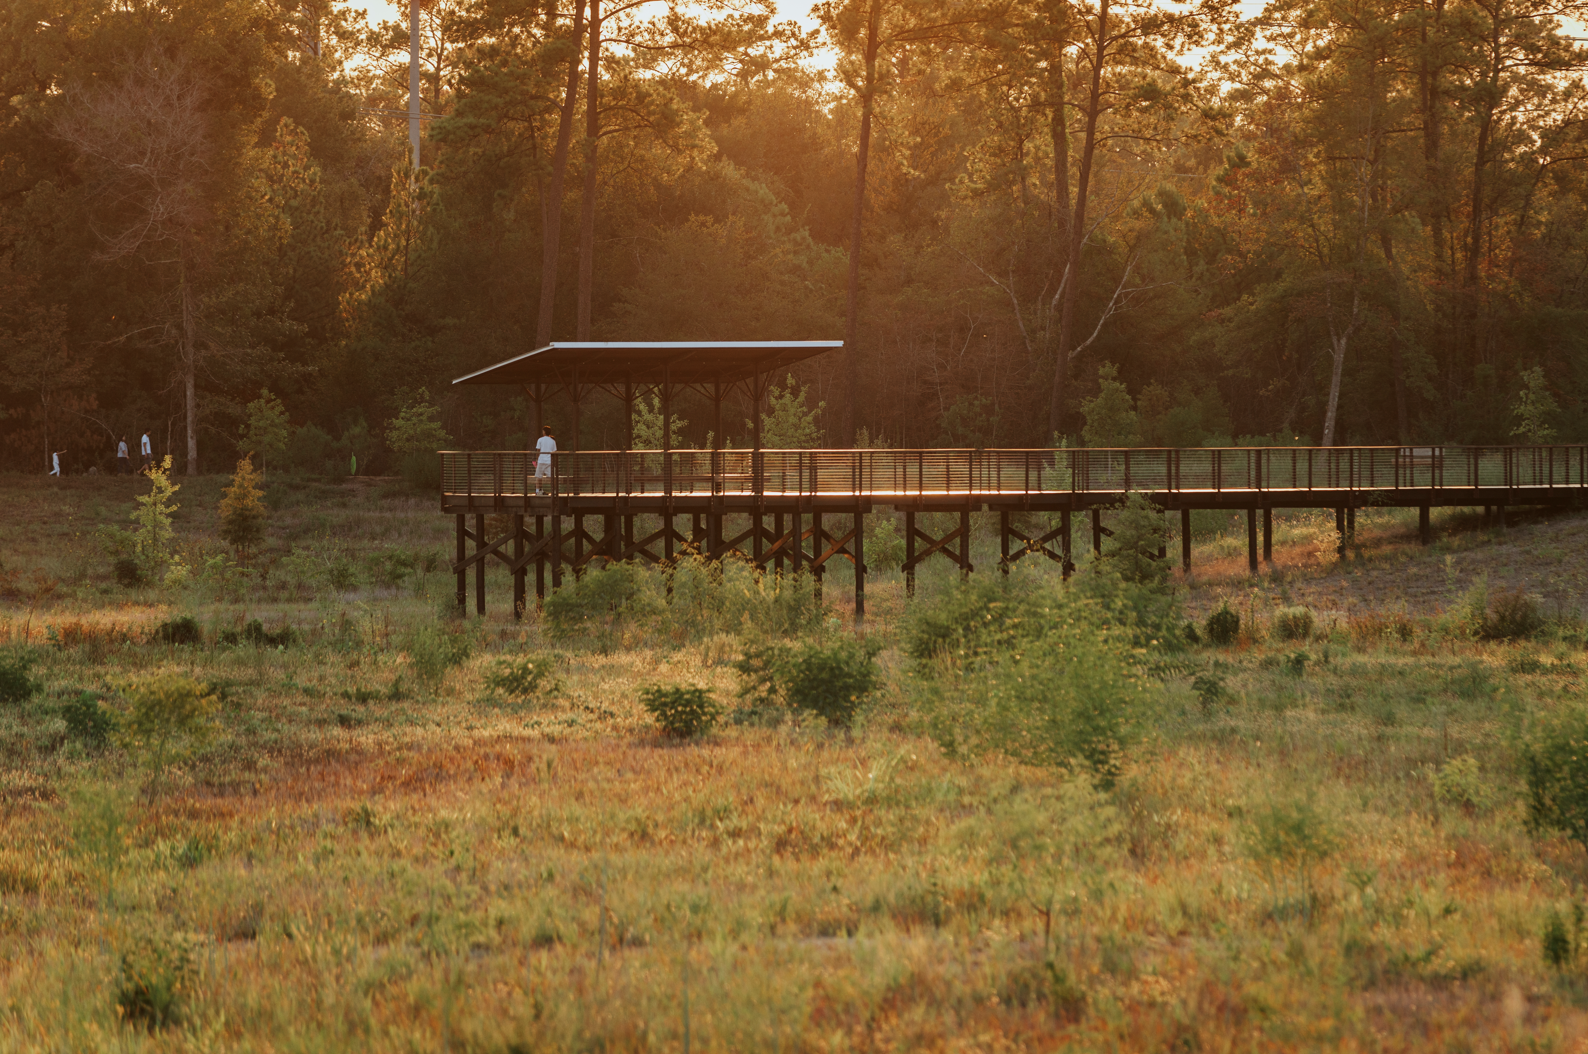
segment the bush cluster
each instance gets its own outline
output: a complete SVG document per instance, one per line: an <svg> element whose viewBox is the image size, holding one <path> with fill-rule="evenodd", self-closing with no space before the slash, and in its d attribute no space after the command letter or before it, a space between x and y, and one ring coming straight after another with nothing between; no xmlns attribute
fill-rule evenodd
<svg viewBox="0 0 1588 1054"><path fill-rule="evenodd" d="M552 661L545 657L525 657L500 659L485 676L486 687L512 699L535 701L553 697L562 693L562 683L555 673Z"/></svg>
<svg viewBox="0 0 1588 1054"><path fill-rule="evenodd" d="M1210 643L1220 646L1228 646L1234 644L1239 638L1241 623L1240 615L1226 601L1209 615L1204 626L1205 636Z"/></svg>
<svg viewBox="0 0 1588 1054"><path fill-rule="evenodd" d="M1304 641L1311 638L1314 628L1314 616L1308 608L1298 606L1281 608L1275 613L1273 621L1274 634L1282 641Z"/></svg>
<svg viewBox="0 0 1588 1054"><path fill-rule="evenodd" d="M30 652L19 648L0 653L0 702L14 703L26 701L40 689L41 685L32 677L31 672L36 660Z"/></svg>
<svg viewBox="0 0 1588 1054"><path fill-rule="evenodd" d="M881 647L875 641L846 638L819 639L795 643L774 642L748 648L734 666L742 680L740 696L756 708L768 709L780 706L821 716L830 726L849 727L866 700L879 687L880 679L874 660Z"/></svg>
<svg viewBox="0 0 1588 1054"><path fill-rule="evenodd" d="M664 734L677 738L692 738L705 733L715 726L723 710L715 701L709 689L697 686L673 685L657 685L641 689L640 696L645 710L651 714Z"/></svg>

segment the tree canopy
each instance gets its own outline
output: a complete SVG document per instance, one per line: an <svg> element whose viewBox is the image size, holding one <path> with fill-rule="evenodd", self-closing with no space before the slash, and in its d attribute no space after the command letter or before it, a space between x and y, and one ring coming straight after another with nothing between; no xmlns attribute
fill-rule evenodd
<svg viewBox="0 0 1588 1054"><path fill-rule="evenodd" d="M533 3L437 0L423 7L423 163L414 170L407 147L407 30L330 0L13 0L0 26L0 422L6 468L40 472L50 451L110 468L119 436L147 433L181 471L226 470L252 450L289 470L395 469L415 418L464 447L528 446L539 421L521 391L451 388L449 379L553 339L850 339L851 349L798 367L800 442L1036 446L1056 441L1198 444L1584 441L1588 424L1588 124L1581 119L1588 52L1571 34L1588 0L1275 0L1251 18L1231 3L1091 0L837 0L816 6L807 32L761 0ZM622 446L629 425L616 401L590 398L579 418L551 399L547 423L584 448ZM705 443L713 414L686 395L674 401L684 443Z"/></svg>

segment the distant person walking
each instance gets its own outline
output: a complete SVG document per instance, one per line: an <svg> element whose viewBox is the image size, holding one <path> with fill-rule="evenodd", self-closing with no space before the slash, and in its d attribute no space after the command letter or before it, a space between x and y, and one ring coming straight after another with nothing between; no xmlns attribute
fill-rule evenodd
<svg viewBox="0 0 1588 1054"><path fill-rule="evenodd" d="M543 426L543 435L537 440L536 445L539 454L537 460L535 472L535 484L537 497L542 493L541 479L545 478L549 481L551 474L552 459L551 455L557 451L557 445L550 426Z"/></svg>
<svg viewBox="0 0 1588 1054"><path fill-rule="evenodd" d="M119 440L117 447L117 475L131 474L129 448L126 435Z"/></svg>
<svg viewBox="0 0 1588 1054"><path fill-rule="evenodd" d="M149 434L146 432L142 435L140 444L141 464L141 469L146 470L151 467L153 463L152 446Z"/></svg>
<svg viewBox="0 0 1588 1054"><path fill-rule="evenodd" d="M60 458L62 451L52 452L52 468L48 475L61 477L61 470Z"/></svg>

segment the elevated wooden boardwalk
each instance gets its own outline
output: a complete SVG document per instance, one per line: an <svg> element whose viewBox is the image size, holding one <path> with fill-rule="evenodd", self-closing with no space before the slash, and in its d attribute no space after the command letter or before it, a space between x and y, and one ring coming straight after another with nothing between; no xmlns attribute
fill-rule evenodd
<svg viewBox="0 0 1588 1054"><path fill-rule="evenodd" d="M484 612L484 569L492 558L506 565L513 575L515 612L524 611L528 570L535 568L537 597L559 585L565 567L578 572L595 560L668 562L687 550L716 560L735 553L763 568L809 570L819 583L828 561L843 558L854 564L856 617L864 615L865 517L879 505L904 512L907 584L922 561L940 555L970 572L970 513L984 510L1000 514L1001 567L1038 553L1071 567L1071 515L1089 513L1094 550L1105 533L1100 512L1136 491L1167 512L1179 510L1182 562L1190 568L1190 511L1198 509L1246 511L1250 567L1258 570L1258 522L1261 518L1263 559L1270 559L1273 508L1334 508L1343 543L1359 507L1418 507L1426 545L1432 507L1481 506L1503 518L1506 506L1579 506L1588 492L1588 445L1506 447L1398 446L1394 447L978 450L924 449L584 451L558 453L537 494L534 451L442 452L442 512L456 516L458 604L467 604L467 572L474 568L477 611ZM958 513L958 526L938 538L917 527L922 512ZM1059 525L1029 532L1019 525L1024 513L1058 513ZM506 517L505 522L487 538L487 517ZM826 528L838 515L848 520L840 534ZM642 517L650 533L636 538L636 517Z"/></svg>

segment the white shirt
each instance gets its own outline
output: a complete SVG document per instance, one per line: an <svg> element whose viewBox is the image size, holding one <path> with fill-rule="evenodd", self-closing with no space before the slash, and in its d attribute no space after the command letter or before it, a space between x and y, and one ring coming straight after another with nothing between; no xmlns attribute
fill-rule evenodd
<svg viewBox="0 0 1588 1054"><path fill-rule="evenodd" d="M118 442L117 454L118 458L128 458L128 447L125 441Z"/></svg>
<svg viewBox="0 0 1588 1054"><path fill-rule="evenodd" d="M150 455L152 451L151 443L147 432L141 437L141 455Z"/></svg>
<svg viewBox="0 0 1588 1054"><path fill-rule="evenodd" d="M550 436L542 436L535 445L540 452L537 463L543 465L548 465L552 462L550 455L557 450L556 441Z"/></svg>

